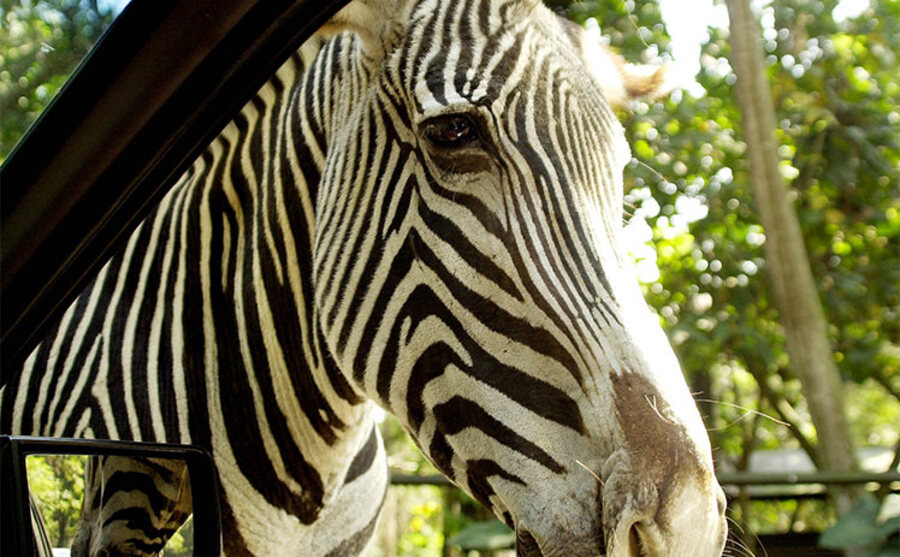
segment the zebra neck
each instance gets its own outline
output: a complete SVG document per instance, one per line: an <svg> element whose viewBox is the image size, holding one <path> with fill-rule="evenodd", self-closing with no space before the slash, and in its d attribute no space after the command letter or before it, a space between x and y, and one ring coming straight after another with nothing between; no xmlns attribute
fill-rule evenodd
<svg viewBox="0 0 900 557"><path fill-rule="evenodd" d="M322 90L316 80L327 78L310 63L315 44L292 57L211 145L203 159L205 182L195 184L200 190L200 268L208 272L202 279L205 350L207 383L219 386L218 393L210 392L208 405L213 423L220 419L228 426L212 430L212 449L232 453L239 469L241 457L236 451L235 432L274 440L272 453L266 456L278 477L295 476L299 487L321 491L324 501L341 483L354 459L372 436L372 407L349 383L326 355L313 298L312 260L315 234L315 196L327 145L325 125L330 119L330 101L313 92ZM292 447L293 457L285 458L283 447ZM289 467L309 470L294 474ZM229 439L215 438L227 430Z"/></svg>

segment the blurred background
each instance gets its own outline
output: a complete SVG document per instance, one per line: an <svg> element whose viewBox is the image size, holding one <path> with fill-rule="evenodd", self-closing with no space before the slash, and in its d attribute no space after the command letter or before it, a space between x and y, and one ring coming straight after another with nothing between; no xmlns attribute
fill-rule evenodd
<svg viewBox="0 0 900 557"><path fill-rule="evenodd" d="M547 1L560 14L579 23L632 62L668 63L673 89L665 99L633 103L620 113L635 157L625 170L625 235L647 298L669 334L710 432L717 468L729 495L733 554L830 555L841 548L861 557L896 557L900 552L900 483L839 482L849 504L826 496L823 482L792 484L767 475L835 470L825 457L832 446L849 455L850 472L896 472L900 458L900 56L900 0L779 0L753 3L751 28L763 46L763 76L775 117L775 166L795 211L806 256L776 270L766 251L776 239L764 228L749 166L736 85L729 16L725 5L708 0L606 0L583 2ZM105 0L0 0L0 162L4 159L126 2ZM515 536L459 490L442 483L396 422L386 416L383 430L397 484L392 488L369 557L507 554ZM812 274L810 294L823 308L826 365L800 372L790 358L786 317L791 308L780 305L770 286L773 271L789 278L804 265ZM35 490L45 506L51 541L64 546L74 533L81 501L81 462L71 457L29 460ZM836 394L810 405L809 388L828 382L829 368L839 377ZM840 418L838 431L816 424L822 413ZM789 319L793 329L814 330L800 316ZM179 555L178 540L166 555Z"/></svg>

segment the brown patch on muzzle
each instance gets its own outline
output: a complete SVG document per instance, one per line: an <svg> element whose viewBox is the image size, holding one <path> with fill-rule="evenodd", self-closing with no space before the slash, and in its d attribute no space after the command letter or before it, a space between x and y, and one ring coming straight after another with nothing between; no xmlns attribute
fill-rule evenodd
<svg viewBox="0 0 900 557"><path fill-rule="evenodd" d="M701 465L702 459L684 425L678 421L664 397L648 379L636 373L626 373L619 375L612 375L611 380L615 396L615 408L624 433L627 453L632 466L638 474L656 484L658 490L659 514L664 512L669 493L676 483L694 482L698 485L704 485L710 472Z"/></svg>

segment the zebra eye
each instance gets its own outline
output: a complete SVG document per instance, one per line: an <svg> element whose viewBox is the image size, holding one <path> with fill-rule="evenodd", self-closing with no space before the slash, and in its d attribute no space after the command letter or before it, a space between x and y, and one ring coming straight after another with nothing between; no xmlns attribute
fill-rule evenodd
<svg viewBox="0 0 900 557"><path fill-rule="evenodd" d="M464 147L473 143L479 139L478 126L468 115L453 114L432 118L425 123L424 132L425 137L434 144L439 147L451 149Z"/></svg>

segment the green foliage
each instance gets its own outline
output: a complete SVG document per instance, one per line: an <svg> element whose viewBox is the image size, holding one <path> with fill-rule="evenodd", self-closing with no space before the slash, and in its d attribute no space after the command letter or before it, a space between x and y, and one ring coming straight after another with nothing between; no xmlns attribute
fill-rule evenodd
<svg viewBox="0 0 900 557"><path fill-rule="evenodd" d="M900 360L890 349L900 338L900 235L896 216L900 202L900 88L897 82L900 4L896 2L876 2L870 12L840 28L826 17L818 21L787 3L779 3L774 12L776 24L791 31L791 36L778 42L772 54L773 91L779 104L783 147L797 173L792 185L799 193L798 208L827 315L832 325L836 354L841 371L847 378L858 382L870 377L896 377L900 371ZM813 55L816 63L802 64Z"/></svg>
<svg viewBox="0 0 900 557"><path fill-rule="evenodd" d="M113 19L114 13L111 7L101 7L96 0L0 0L0 163L4 160L23 133L61 88L70 73Z"/></svg>
<svg viewBox="0 0 900 557"><path fill-rule="evenodd" d="M751 501L746 514L742 518L748 531L757 535L798 531L807 531L818 532L823 530L834 521L834 514L824 500L782 500L780 501Z"/></svg>
<svg viewBox="0 0 900 557"><path fill-rule="evenodd" d="M429 486L393 486L390 491L378 532L374 535L376 540L366 554L371 557L380 557L385 555L434 556L440 554L448 528L448 489ZM436 474L437 472L417 448L413 440L403 429L395 418L387 417L380 427L389 456L389 464L393 472L405 474Z"/></svg>
<svg viewBox="0 0 900 557"><path fill-rule="evenodd" d="M29 456L26 460L26 465L29 487L36 499L47 529L47 534L52 546L63 548L70 546L78 530L84 491L84 472L86 457L78 455L48 455L44 456ZM190 517L187 522L174 534L165 547L165 557L190 557L193 553L193 522Z"/></svg>
<svg viewBox="0 0 900 557"><path fill-rule="evenodd" d="M870 379L859 384L847 383L844 392L848 407L848 419L851 424L855 438L864 444L874 446L890 446L896 443L898 426L900 422L900 407L893 398L876 384L874 380Z"/></svg>
<svg viewBox="0 0 900 557"><path fill-rule="evenodd" d="M639 62L642 58L654 59L657 55L668 52L670 39L665 29L658 3L654 1L614 0L596 0L582 1L560 0L545 0L545 3L560 15L583 25L592 18L597 21L604 37L630 60Z"/></svg>
<svg viewBox="0 0 900 557"><path fill-rule="evenodd" d="M412 555L432 551L439 551L443 544L443 534L440 519L441 505L436 499L423 502L415 503L409 506L410 512L410 519L399 540L398 547L401 553L405 555Z"/></svg>
<svg viewBox="0 0 900 557"><path fill-rule="evenodd" d="M627 235L647 243L633 252L649 303L656 309L677 351L711 433L717 459L741 470L753 450L804 447L815 460L817 439L798 382L791 370L783 332L765 278L765 231L756 217L736 104L727 29L710 29L710 39L702 48L699 82L707 93L698 97L679 90L656 102L637 102L622 114L635 159L626 170ZM796 206L827 318L835 357L847 384L849 411L858 444L895 445L900 404L900 238L898 231L900 195L900 62L900 2L873 0L870 9L854 20L837 23L829 15L835 3L816 0L781 0L763 6L763 34L776 111L781 172L796 194ZM832 519L819 505L806 504L792 511L783 503L753 502L743 519L754 531L777 525L818 529ZM631 28L653 29L657 20L648 1L633 13ZM633 61L640 58L641 46L612 33L612 44ZM746 409L768 413L791 424L787 427L748 413ZM622 27L602 22L603 30Z"/></svg>
<svg viewBox="0 0 900 557"><path fill-rule="evenodd" d="M195 554L193 550L194 530L193 516L191 516L171 538L167 543L162 554L165 557L191 557Z"/></svg>
<svg viewBox="0 0 900 557"><path fill-rule="evenodd" d="M77 530L84 490L84 458L79 456L50 455L46 456L31 456L26 459L26 464L29 486L37 500L46 525L48 538L54 547L68 547Z"/></svg>
<svg viewBox="0 0 900 557"><path fill-rule="evenodd" d="M880 506L877 500L871 496L867 496L859 501L852 510L839 518L836 523L825 531L820 538L819 542L820 546L833 549L842 549L851 551L853 555L860 557L895 557L900 546L900 516L895 516L882 521L878 520Z"/></svg>
<svg viewBox="0 0 900 557"><path fill-rule="evenodd" d="M764 8L767 61L776 106L782 173L797 193L797 209L828 320L836 359L845 378L888 393L877 411L895 415L900 394L900 330L900 239L898 227L900 196L900 87L898 83L898 2L876 2L860 18L839 24L825 16L834 3L800 0L783 0ZM627 201L634 213L627 229L653 244L637 254L639 268L659 265L659 283L647 285L646 295L663 320L695 391L702 391L705 398L762 409L766 407L795 425L790 431L764 419L756 427L754 445L774 448L805 435L806 448L814 451L815 439L796 380L791 372L778 315L763 277L765 232L755 217L730 69L727 30L713 29L702 53L702 69L698 79L707 94L697 98L679 90L663 101L636 104L635 110L623 115L636 158L626 173ZM702 404L715 444L726 449L723 457L733 459L754 446L744 447L744 432L733 428L717 430L741 416L740 410ZM750 373L756 386L737 386L736 369ZM894 436L879 435L881 443L895 443Z"/></svg>

